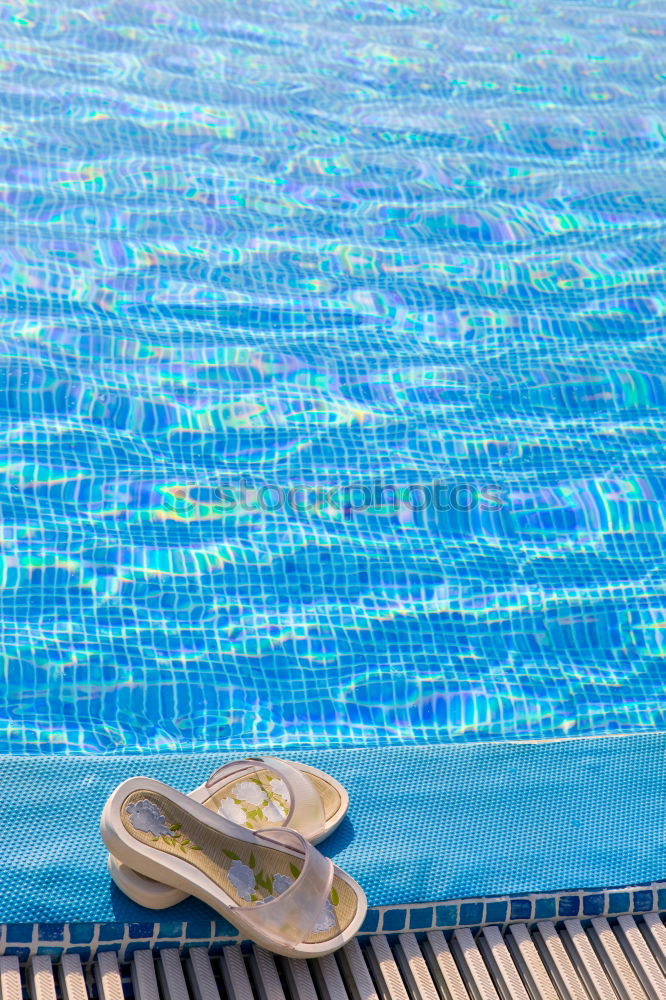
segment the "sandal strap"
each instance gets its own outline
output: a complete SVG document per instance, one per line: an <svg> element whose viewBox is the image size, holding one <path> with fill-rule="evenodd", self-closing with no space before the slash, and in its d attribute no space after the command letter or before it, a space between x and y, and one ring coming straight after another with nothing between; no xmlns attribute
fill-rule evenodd
<svg viewBox="0 0 666 1000"><path fill-rule="evenodd" d="M300 834L290 829L276 828L256 831L254 836L279 850L288 848L304 858L302 869L292 884L276 898L248 907L233 907L242 911L245 919L250 916L256 927L282 945L295 946L311 935L329 897L334 875L334 864L318 851Z"/></svg>
<svg viewBox="0 0 666 1000"><path fill-rule="evenodd" d="M213 795L220 784L226 784L234 778L240 778L248 776L258 770L253 759L244 758L228 762L217 768L209 777L205 782L205 786Z"/></svg>
<svg viewBox="0 0 666 1000"><path fill-rule="evenodd" d="M266 769L278 775L284 782L289 794L289 810L281 825L285 827L294 827L308 839L320 833L325 827L325 816L322 800L316 788L305 772L282 760L267 756L234 761L220 767L208 779L206 786L212 793L215 787L228 782L235 777L249 776L259 770Z"/></svg>
<svg viewBox="0 0 666 1000"><path fill-rule="evenodd" d="M276 758L266 756L258 759L263 761L267 768L278 775L284 782L290 795L289 811L282 825L286 827L295 827L298 832L308 840L324 830L325 822L324 806L320 795L307 773L288 763Z"/></svg>

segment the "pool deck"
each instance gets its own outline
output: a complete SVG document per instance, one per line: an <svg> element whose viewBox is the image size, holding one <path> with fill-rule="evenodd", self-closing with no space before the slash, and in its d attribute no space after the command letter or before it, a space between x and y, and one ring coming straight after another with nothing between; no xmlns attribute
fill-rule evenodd
<svg viewBox="0 0 666 1000"><path fill-rule="evenodd" d="M370 906L364 932L415 930L564 917L666 910L666 734L659 733L533 742L284 752L284 756L328 770L349 789L351 805L347 819L320 848L364 886ZM190 900L164 911L144 910L119 893L108 876L97 822L106 797L119 781L138 773L159 778L186 792L229 757L229 753L0 757L3 834L0 843L0 952L25 958L29 952L76 951L85 957L102 948L130 954L133 948L192 942L208 945L234 939L235 931L203 904Z"/></svg>

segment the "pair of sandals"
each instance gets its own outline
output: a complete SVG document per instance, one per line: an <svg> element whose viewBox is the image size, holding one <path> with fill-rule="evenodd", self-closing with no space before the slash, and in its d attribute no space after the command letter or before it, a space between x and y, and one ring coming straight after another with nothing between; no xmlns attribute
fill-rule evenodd
<svg viewBox="0 0 666 1000"><path fill-rule="evenodd" d="M339 782L321 770L302 764L265 757L235 761L220 768L204 783L186 796L163 783L146 777L131 778L119 785L109 798L101 815L100 830L109 852L108 869L117 886L136 903L155 909L171 906L192 895L204 901L236 927L244 937L279 955L308 958L329 954L347 943L361 927L368 906L361 886L313 847L336 829L348 810L348 795Z"/></svg>

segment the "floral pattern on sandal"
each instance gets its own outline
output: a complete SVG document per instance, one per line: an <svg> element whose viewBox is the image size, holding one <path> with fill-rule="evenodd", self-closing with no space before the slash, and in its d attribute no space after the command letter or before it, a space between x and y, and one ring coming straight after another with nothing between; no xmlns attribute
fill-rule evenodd
<svg viewBox="0 0 666 1000"><path fill-rule="evenodd" d="M283 823L289 812L290 798L286 783L277 777L270 777L264 783L257 778L250 778L236 784L232 789L229 795L222 799L218 808L218 813L232 822L250 829L256 829L268 823Z"/></svg>
<svg viewBox="0 0 666 1000"><path fill-rule="evenodd" d="M147 799L143 799L127 806L127 813L133 826L137 831L152 834L153 841L162 840L174 847L178 847L184 854L189 850L200 851L199 847L195 845L188 839L184 839L180 831L180 824L167 825L166 819L155 804Z"/></svg>
<svg viewBox="0 0 666 1000"><path fill-rule="evenodd" d="M250 856L250 864L245 864L234 854L227 876L242 900L260 905L270 902L288 889L294 882L299 873L299 869L295 865L291 865L292 877L276 872L272 877L264 874L261 870L257 871L254 856ZM339 902L337 891L333 888L313 928L313 934L327 931L334 927L336 922L335 907ZM226 850L224 853L231 858L232 852Z"/></svg>
<svg viewBox="0 0 666 1000"><path fill-rule="evenodd" d="M127 812L135 829L141 832L151 833L154 836L158 837L164 835L168 835L170 831L165 818L161 813L155 804L147 799L143 799L127 806Z"/></svg>

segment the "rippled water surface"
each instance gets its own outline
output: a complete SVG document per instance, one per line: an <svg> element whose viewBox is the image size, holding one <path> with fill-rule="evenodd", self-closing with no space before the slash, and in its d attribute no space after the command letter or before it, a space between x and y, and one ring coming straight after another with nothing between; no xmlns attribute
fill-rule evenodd
<svg viewBox="0 0 666 1000"><path fill-rule="evenodd" d="M1 631L0 750L21 752L363 744L556 736L666 727L664 532L666 29L658 0L585 3L330 0L140 2L0 2L0 263Z"/></svg>

